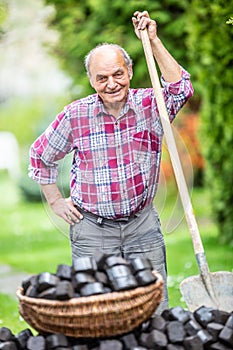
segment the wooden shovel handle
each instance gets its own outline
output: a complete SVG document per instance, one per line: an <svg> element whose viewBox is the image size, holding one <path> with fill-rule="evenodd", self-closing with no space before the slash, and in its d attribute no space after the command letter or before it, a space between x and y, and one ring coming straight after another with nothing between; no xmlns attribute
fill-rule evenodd
<svg viewBox="0 0 233 350"><path fill-rule="evenodd" d="M181 200L184 210L187 222L190 232L194 248L195 254L203 254L204 250L199 231L197 223L193 211L193 209L189 194L184 176L176 145L173 134L161 87L160 82L156 68L154 59L148 34L147 29L140 31L141 36L141 40L143 45L151 81L154 92L156 98L162 124L164 132L165 138L169 153L175 176Z"/></svg>

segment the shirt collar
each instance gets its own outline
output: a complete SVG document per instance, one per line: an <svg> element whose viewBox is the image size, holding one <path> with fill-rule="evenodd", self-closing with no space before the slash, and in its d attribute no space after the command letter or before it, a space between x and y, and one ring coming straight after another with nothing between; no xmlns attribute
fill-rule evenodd
<svg viewBox="0 0 233 350"><path fill-rule="evenodd" d="M135 104L133 101L131 90L132 89L129 89L126 103L125 104L120 113L119 117L120 119L123 115L127 114L130 109L134 111L136 114ZM103 114L108 114L108 113L105 108L105 107L101 98L98 94L96 94L96 98L94 110L94 116L97 117Z"/></svg>

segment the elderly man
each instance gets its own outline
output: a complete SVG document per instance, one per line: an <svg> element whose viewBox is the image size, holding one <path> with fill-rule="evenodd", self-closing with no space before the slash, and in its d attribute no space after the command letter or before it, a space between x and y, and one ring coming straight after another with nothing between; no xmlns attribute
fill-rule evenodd
<svg viewBox="0 0 233 350"><path fill-rule="evenodd" d="M102 44L93 49L86 57L85 63L90 83L97 93L73 102L64 109L31 147L29 176L40 184L47 201L53 211L70 225L70 238L73 258L84 255L92 255L97 248L105 253L121 256L127 259L139 256L149 258L154 268L160 272L164 279L164 298L157 311L159 313L168 306L168 300L166 282L166 259L165 246L158 215L153 206L153 200L156 194L159 176L163 132L153 88L139 89L130 89L130 81L133 75L132 62L127 52L116 44ZM154 56L162 73L163 93L171 122L177 113L193 93L189 75L168 52L157 35L156 22L150 18L147 11L140 12L136 11L132 20L136 34L140 40L140 30L147 28ZM56 184L57 170L56 161L61 159L73 151L73 162L71 170L70 198L63 198Z"/></svg>

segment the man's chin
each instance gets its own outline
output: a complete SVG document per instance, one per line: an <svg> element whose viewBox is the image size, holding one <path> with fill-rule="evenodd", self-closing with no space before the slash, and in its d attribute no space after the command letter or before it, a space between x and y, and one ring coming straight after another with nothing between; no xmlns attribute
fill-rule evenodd
<svg viewBox="0 0 233 350"><path fill-rule="evenodd" d="M121 105L125 103L127 99L127 95L126 97L125 94L121 93L123 94L110 94L103 96L104 98L103 100L104 104L109 105L116 106L117 108L117 105Z"/></svg>
<svg viewBox="0 0 233 350"><path fill-rule="evenodd" d="M109 95L109 98L108 99L109 103L122 103L127 100L126 99L126 98L124 94L115 94L117 95L112 94L114 95Z"/></svg>

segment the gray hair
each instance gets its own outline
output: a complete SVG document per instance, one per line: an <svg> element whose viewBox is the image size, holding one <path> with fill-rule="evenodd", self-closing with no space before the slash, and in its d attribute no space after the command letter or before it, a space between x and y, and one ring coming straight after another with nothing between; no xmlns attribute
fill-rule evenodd
<svg viewBox="0 0 233 350"><path fill-rule="evenodd" d="M90 78L90 62L91 58L95 52L98 48L106 46L107 47L112 47L120 50L124 59L127 68L130 73L130 67L132 66L133 62L131 58L124 48L116 44L108 43L101 43L91 50L86 56L84 60L85 67L88 75Z"/></svg>

